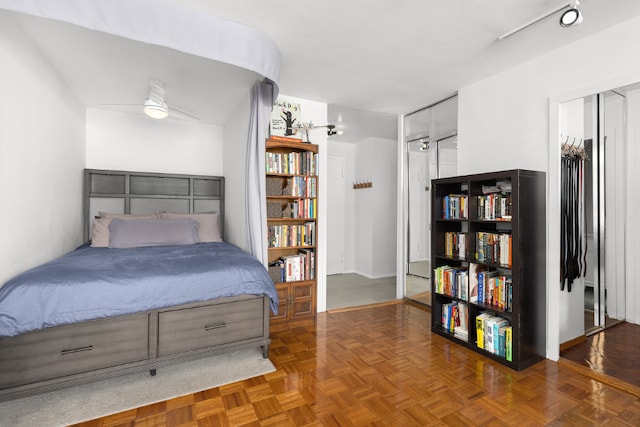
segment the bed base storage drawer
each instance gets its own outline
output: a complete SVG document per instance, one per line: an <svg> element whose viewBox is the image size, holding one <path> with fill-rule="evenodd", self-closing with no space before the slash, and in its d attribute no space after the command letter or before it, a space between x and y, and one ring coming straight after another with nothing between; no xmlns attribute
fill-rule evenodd
<svg viewBox="0 0 640 427"><path fill-rule="evenodd" d="M231 344L247 340L263 338L264 318L264 302L262 298L257 297L252 299L183 309L158 312L158 353L159 357L208 348L226 344Z"/></svg>
<svg viewBox="0 0 640 427"><path fill-rule="evenodd" d="M148 339L149 315L145 314L128 316L44 329L13 337L0 337L0 390L19 385L30 384L36 382L144 360L148 358Z"/></svg>

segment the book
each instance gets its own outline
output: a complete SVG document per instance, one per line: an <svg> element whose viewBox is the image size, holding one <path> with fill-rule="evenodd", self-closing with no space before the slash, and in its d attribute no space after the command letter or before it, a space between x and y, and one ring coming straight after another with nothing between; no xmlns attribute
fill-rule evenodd
<svg viewBox="0 0 640 427"><path fill-rule="evenodd" d="M493 328L493 344L494 344L492 352L498 355L505 351L501 349L500 339L499 341L500 328L506 327L509 323L507 319L501 318L497 318L497 320L492 324Z"/></svg>
<svg viewBox="0 0 640 427"><path fill-rule="evenodd" d="M512 330L512 326L509 326L505 327L505 357L507 361L513 361L513 353Z"/></svg>
<svg viewBox="0 0 640 427"><path fill-rule="evenodd" d="M498 349L499 349L498 355L502 357L507 357L505 356L506 346L506 329L509 325L504 325L499 328L499 345Z"/></svg>
<svg viewBox="0 0 640 427"><path fill-rule="evenodd" d="M478 303L478 272L482 271L484 267L479 265L475 263L469 263L468 276L469 301L474 303Z"/></svg>
<svg viewBox="0 0 640 427"><path fill-rule="evenodd" d="M476 344L478 348L484 349L485 337L484 338L485 323L488 318L492 316L487 312L483 312L476 316L475 321L476 325Z"/></svg>
<svg viewBox="0 0 640 427"><path fill-rule="evenodd" d="M468 305L459 301L457 308L457 316L456 323L454 327L454 336L464 341L468 341Z"/></svg>

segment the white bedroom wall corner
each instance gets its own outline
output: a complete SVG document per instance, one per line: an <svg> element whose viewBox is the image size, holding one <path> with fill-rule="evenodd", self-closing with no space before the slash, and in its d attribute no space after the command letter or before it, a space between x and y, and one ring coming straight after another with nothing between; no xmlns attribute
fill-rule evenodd
<svg viewBox="0 0 640 427"><path fill-rule="evenodd" d="M224 136L223 149L221 155L224 167L223 174L225 178L225 240L247 251L247 237L245 217L246 207L245 191L246 187L246 169L247 141L249 133L250 105L250 92L247 92L246 96L237 104L229 121L225 124L223 132Z"/></svg>
<svg viewBox="0 0 640 427"><path fill-rule="evenodd" d="M10 14L0 13L0 89L3 95L0 99L0 196L6 205L0 212L0 231L3 237L0 241L0 285L15 274L59 256L82 243L82 171L85 165L85 109L54 68L45 60L43 55L12 19Z"/></svg>

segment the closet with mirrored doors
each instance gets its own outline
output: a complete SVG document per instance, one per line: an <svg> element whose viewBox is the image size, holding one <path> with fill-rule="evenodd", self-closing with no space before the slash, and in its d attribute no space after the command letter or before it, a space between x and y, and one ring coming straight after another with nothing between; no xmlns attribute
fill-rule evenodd
<svg viewBox="0 0 640 427"><path fill-rule="evenodd" d="M430 247L431 217L431 192L430 183L432 179L457 175L457 111L458 103L457 94L406 115L402 119L402 127L404 159L404 198L405 252L402 276L404 280L404 298L426 305L431 305L430 287L431 283Z"/></svg>

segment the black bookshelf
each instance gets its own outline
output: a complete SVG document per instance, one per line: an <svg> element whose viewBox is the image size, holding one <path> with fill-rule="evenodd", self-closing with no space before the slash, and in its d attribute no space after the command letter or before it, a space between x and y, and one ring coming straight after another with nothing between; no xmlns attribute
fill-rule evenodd
<svg viewBox="0 0 640 427"><path fill-rule="evenodd" d="M431 331L514 369L521 370L546 357L546 286L545 281L546 221L545 173L518 169L432 180L431 287ZM476 321L481 313L496 319L506 319L510 327L511 337L511 360L507 360L503 338L508 328L495 328L497 334L491 351L478 346L479 337L483 334L476 329ZM473 270L482 270L485 282L481 298L473 296L468 284L473 284L478 274L471 274ZM464 325L454 327L456 320L450 322L447 315L452 304L458 312L467 312L454 316L467 324L465 336ZM447 322L443 325L443 313ZM482 347L487 343L482 339Z"/></svg>

